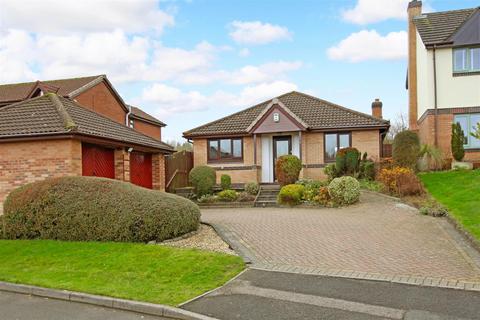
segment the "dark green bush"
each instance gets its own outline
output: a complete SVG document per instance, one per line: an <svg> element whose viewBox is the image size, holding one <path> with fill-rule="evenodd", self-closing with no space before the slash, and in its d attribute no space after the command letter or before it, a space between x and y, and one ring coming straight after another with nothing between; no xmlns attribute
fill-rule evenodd
<svg viewBox="0 0 480 320"><path fill-rule="evenodd" d="M338 151L336 155L336 171L338 176L347 175L353 175L359 171L359 166L361 157L361 153L357 149L352 147L343 148Z"/></svg>
<svg viewBox="0 0 480 320"><path fill-rule="evenodd" d="M221 186L222 190L227 190L231 188L231 177L227 174L223 174L221 177Z"/></svg>
<svg viewBox="0 0 480 320"><path fill-rule="evenodd" d="M417 164L417 160L419 156L420 150L420 144L419 139L417 134L411 131L407 130L399 133L395 136L393 143L392 152L393 160L396 166L405 167L413 169L416 169Z"/></svg>
<svg viewBox="0 0 480 320"><path fill-rule="evenodd" d="M464 133L459 122L456 123L452 124L451 146L452 151L452 155L455 160L459 162L463 160L465 154L464 145L464 140L465 138Z"/></svg>
<svg viewBox="0 0 480 320"><path fill-rule="evenodd" d="M190 171L189 178L192 185L194 187L197 198L207 194L211 194L214 186L216 182L216 173L214 169L208 166L197 166Z"/></svg>
<svg viewBox="0 0 480 320"><path fill-rule="evenodd" d="M139 187L132 184L110 179L90 177L65 177L49 179L25 185L11 192L4 203L4 236L8 239L48 239L78 241L108 241L137 242L160 241L179 236L197 229L199 225L200 213L199 208L191 201L175 195Z"/></svg>
<svg viewBox="0 0 480 320"><path fill-rule="evenodd" d="M232 190L223 190L217 194L218 200L223 201L231 202L236 201L238 197L238 193L236 191Z"/></svg>
<svg viewBox="0 0 480 320"><path fill-rule="evenodd" d="M275 169L276 177L280 185L283 186L290 184L294 184L298 180L300 172L302 168L301 162L299 158L293 155L285 155L280 157L276 160Z"/></svg>
<svg viewBox="0 0 480 320"><path fill-rule="evenodd" d="M248 182L250 183L246 183L244 187L245 188L245 192L249 193L251 195L257 196L259 190L259 186L257 182Z"/></svg>
<svg viewBox="0 0 480 320"><path fill-rule="evenodd" d="M374 180L375 178L375 164L373 161L367 160L362 160L360 163L359 174L359 178L364 179L370 180Z"/></svg>
<svg viewBox="0 0 480 320"><path fill-rule="evenodd" d="M288 184L290 185L283 186L279 192L277 200L279 204L289 205L291 206L299 204L302 200L305 187L303 185L297 184Z"/></svg>

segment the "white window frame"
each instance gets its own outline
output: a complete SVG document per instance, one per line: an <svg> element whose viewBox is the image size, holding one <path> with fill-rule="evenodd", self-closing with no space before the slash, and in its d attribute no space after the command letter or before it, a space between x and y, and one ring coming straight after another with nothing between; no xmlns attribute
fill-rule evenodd
<svg viewBox="0 0 480 320"><path fill-rule="evenodd" d="M456 48L452 49L452 64L453 73L460 73L479 72L480 68L478 69L474 69L473 66L473 56L474 58L473 52L476 50L480 50L480 47L476 46L477 47L468 47ZM457 53L460 53L458 52L462 52L463 60L463 64L462 69L456 69L457 63Z"/></svg>

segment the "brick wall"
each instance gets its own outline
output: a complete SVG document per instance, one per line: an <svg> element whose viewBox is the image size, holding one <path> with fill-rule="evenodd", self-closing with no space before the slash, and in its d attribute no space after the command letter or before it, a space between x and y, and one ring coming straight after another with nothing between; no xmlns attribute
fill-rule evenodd
<svg viewBox="0 0 480 320"><path fill-rule="evenodd" d="M115 179L128 182L130 181L130 160L129 153L124 149L125 148L115 149L114 154L115 175Z"/></svg>
<svg viewBox="0 0 480 320"><path fill-rule="evenodd" d="M81 143L77 140L51 140L22 142L0 143L0 215L3 211L3 202L10 191L24 184L41 180L51 177L72 176L80 176L82 173L81 150Z"/></svg>
<svg viewBox="0 0 480 320"><path fill-rule="evenodd" d="M153 154L152 157L152 186L154 190L166 191L165 190L165 156L162 154Z"/></svg>
<svg viewBox="0 0 480 320"><path fill-rule="evenodd" d="M369 158L375 161L380 161L380 141L379 130L365 130L363 131L352 131L352 146L358 149L361 153L367 152Z"/></svg>
<svg viewBox="0 0 480 320"><path fill-rule="evenodd" d="M120 103L103 81L95 86L87 90L76 97L75 98L76 101L83 106L89 109L105 116L121 124L125 125L126 112Z"/></svg>
<svg viewBox="0 0 480 320"><path fill-rule="evenodd" d="M138 119L134 119L134 129L146 135L158 140L161 140L161 127L156 125L151 124L140 120Z"/></svg>

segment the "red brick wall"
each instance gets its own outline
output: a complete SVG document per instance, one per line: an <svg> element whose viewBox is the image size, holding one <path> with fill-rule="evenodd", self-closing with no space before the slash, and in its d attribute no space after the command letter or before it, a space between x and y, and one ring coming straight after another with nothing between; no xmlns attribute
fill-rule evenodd
<svg viewBox="0 0 480 320"><path fill-rule="evenodd" d="M121 124L125 125L126 112L120 103L109 89L103 81L95 86L87 90L76 97L75 98L76 101L83 106L89 109L105 116Z"/></svg>
<svg viewBox="0 0 480 320"><path fill-rule="evenodd" d="M161 127L156 125L151 124L137 119L134 119L134 129L146 135L158 140L161 140Z"/></svg>
<svg viewBox="0 0 480 320"><path fill-rule="evenodd" d="M41 180L50 177L73 176L78 176L82 174L81 150L81 144L79 140L64 139L62 140L51 140L22 142L0 143L0 215L3 211L3 202L10 191L24 184Z"/></svg>
<svg viewBox="0 0 480 320"><path fill-rule="evenodd" d="M114 154L115 175L115 179L118 180L129 182L130 180L130 162L129 153L124 149L125 148L115 149Z"/></svg>

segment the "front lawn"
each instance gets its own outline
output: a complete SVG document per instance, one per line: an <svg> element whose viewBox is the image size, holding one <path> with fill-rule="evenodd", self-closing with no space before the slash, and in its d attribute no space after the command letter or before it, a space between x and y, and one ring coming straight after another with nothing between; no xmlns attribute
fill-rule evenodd
<svg viewBox="0 0 480 320"><path fill-rule="evenodd" d="M420 177L425 186L435 199L447 207L452 216L459 222L475 237L480 241L480 170L474 170L472 171L450 171L429 173L421 174Z"/></svg>
<svg viewBox="0 0 480 320"><path fill-rule="evenodd" d="M189 249L182 249L153 245L125 243L73 242L41 240L0 240L0 280L60 289L64 289L108 296L163 304L176 305L223 284L242 270L244 265L240 257Z"/></svg>

